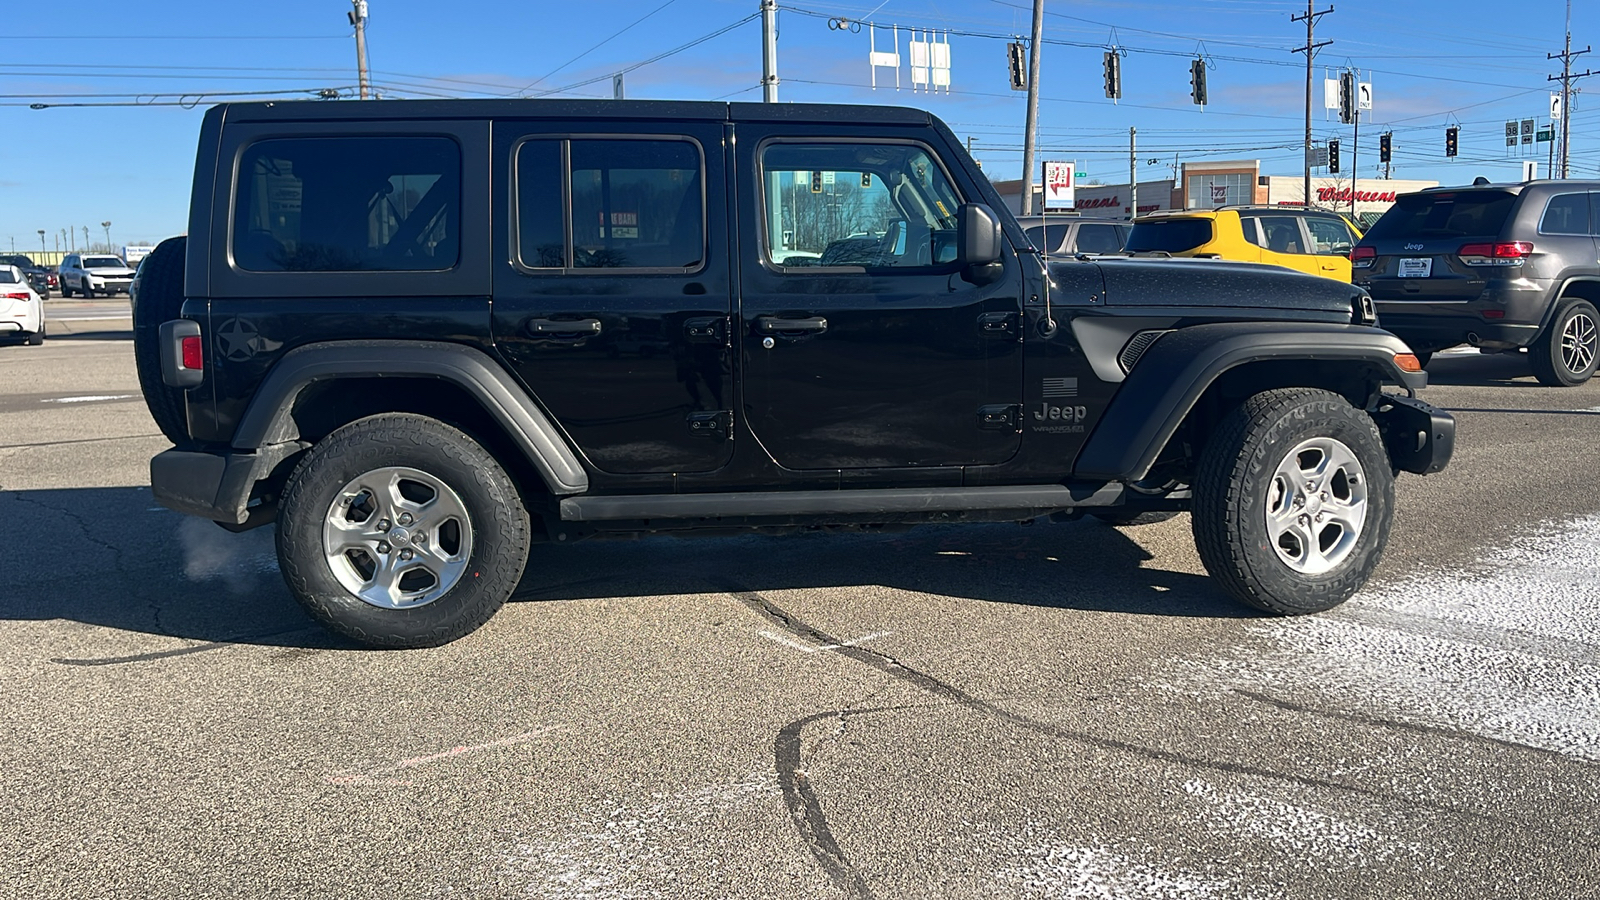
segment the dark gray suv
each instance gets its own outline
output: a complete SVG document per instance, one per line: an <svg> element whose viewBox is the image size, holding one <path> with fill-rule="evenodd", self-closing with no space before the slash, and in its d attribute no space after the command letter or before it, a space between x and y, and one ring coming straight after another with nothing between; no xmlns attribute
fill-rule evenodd
<svg viewBox="0 0 1600 900"><path fill-rule="evenodd" d="M1372 295L1384 327L1403 338L1424 361L1432 352L1463 343L1493 351L1527 348L1534 375L1547 386L1581 385L1595 373L1600 340L1600 237L1600 181L1534 181L1514 184L1479 183L1467 188L1435 188L1401 196L1352 251L1353 281Z"/></svg>

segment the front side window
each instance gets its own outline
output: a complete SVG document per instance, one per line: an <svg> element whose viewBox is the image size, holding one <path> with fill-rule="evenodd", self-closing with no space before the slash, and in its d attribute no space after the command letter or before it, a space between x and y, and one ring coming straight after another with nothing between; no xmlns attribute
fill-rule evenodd
<svg viewBox="0 0 1600 900"><path fill-rule="evenodd" d="M912 144L832 143L775 143L763 149L762 160L767 263L786 268L823 267L853 267L903 270L947 265L956 261L958 195L941 168L925 149Z"/></svg>
<svg viewBox="0 0 1600 900"><path fill-rule="evenodd" d="M1586 235L1590 234L1590 218L1588 193L1571 193L1555 196L1549 201L1539 227L1539 232L1547 234Z"/></svg>
<svg viewBox="0 0 1600 900"><path fill-rule="evenodd" d="M234 263L247 271L401 271L442 270L454 267L459 256L461 162L458 144L444 137L320 137L264 140L247 148L239 164L233 242Z"/></svg>
<svg viewBox="0 0 1600 900"><path fill-rule="evenodd" d="M530 139L519 146L516 158L518 250L520 263L527 268L614 269L618 268L687 270L699 266L705 259L704 195L700 149L686 140L610 140L606 139ZM569 161L562 163L563 148Z"/></svg>
<svg viewBox="0 0 1600 900"><path fill-rule="evenodd" d="M1305 223L1312 242L1312 253L1319 255L1347 255L1353 246L1354 242L1348 228L1340 221L1316 217L1306 217Z"/></svg>
<svg viewBox="0 0 1600 900"><path fill-rule="evenodd" d="M1299 219L1293 216L1262 216L1259 220L1266 248L1273 252L1287 254L1307 254L1299 224Z"/></svg>

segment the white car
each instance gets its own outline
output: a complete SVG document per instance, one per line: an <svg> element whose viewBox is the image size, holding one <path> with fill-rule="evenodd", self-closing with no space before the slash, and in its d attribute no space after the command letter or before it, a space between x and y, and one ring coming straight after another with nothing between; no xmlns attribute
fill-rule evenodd
<svg viewBox="0 0 1600 900"><path fill-rule="evenodd" d="M64 258L58 270L61 293L63 297L70 297L75 293L80 293L85 297L93 297L97 292L109 295L118 292L128 293L134 272L120 257L109 254L71 253Z"/></svg>
<svg viewBox="0 0 1600 900"><path fill-rule="evenodd" d="M29 284L25 275L19 267L8 265L0 265L0 341L11 342L23 342L34 347L43 343L45 336L45 327L42 300Z"/></svg>

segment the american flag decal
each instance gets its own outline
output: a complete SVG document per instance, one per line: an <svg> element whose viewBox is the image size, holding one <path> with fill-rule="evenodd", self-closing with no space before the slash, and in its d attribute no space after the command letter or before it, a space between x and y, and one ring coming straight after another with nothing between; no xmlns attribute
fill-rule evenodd
<svg viewBox="0 0 1600 900"><path fill-rule="evenodd" d="M1073 397L1078 396L1078 379L1074 377L1066 377L1062 378L1043 378L1043 397L1048 398Z"/></svg>

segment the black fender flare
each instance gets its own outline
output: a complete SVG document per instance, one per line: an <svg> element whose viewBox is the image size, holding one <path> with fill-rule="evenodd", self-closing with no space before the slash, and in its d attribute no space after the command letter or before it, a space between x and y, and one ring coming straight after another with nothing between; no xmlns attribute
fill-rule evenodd
<svg viewBox="0 0 1600 900"><path fill-rule="evenodd" d="M1397 336L1374 327L1317 323L1236 322L1203 324L1181 328L1160 337L1145 351L1113 398L1078 457L1073 476L1129 482L1142 480L1203 393L1224 373L1240 365L1267 360L1342 361L1372 365L1389 381L1412 391L1427 386L1426 372L1403 372L1393 357L1412 352Z"/></svg>
<svg viewBox="0 0 1600 900"><path fill-rule="evenodd" d="M407 340L363 340L312 343L290 350L269 372L243 414L232 443L236 450L252 451L296 441L301 437L291 413L298 395L313 383L346 377L418 377L444 379L464 389L494 418L538 470L551 492L558 496L582 493L589 489L588 474L553 423L506 370L490 356L474 347L442 342Z"/></svg>

